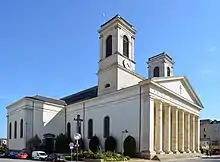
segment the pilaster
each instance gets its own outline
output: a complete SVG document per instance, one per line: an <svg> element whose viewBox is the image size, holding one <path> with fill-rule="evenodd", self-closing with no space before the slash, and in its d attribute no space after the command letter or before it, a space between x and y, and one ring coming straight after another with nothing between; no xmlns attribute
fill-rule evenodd
<svg viewBox="0 0 220 162"><path fill-rule="evenodd" d="M142 112L141 110L142 118L141 116L142 120L141 125L142 129L141 134L141 147L140 151L144 153L145 155L145 153L150 156L154 154L155 154L154 147L154 133L155 135L154 128L154 108L154 99L150 96L146 96L142 101Z"/></svg>

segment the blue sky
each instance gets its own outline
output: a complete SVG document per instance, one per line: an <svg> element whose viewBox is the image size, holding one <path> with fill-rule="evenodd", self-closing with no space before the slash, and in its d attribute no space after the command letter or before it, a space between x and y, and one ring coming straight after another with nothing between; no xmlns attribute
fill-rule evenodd
<svg viewBox="0 0 220 162"><path fill-rule="evenodd" d="M71 0L59 1L61 0L21 0L17 1L7 0L0 0L0 76L1 80L0 89L0 118L2 119L0 125L0 137L6 136L6 111L5 107L12 102L27 95L39 94L52 97L61 97L89 87L97 84L97 78L96 74L98 66L99 52L99 36L97 32L101 24L117 14L119 14L135 26L137 31L135 43L135 49L136 71L142 75L147 76L146 62L149 57L164 51L168 53L175 61L175 75L183 75L187 76L193 86L204 104L205 108L201 113L202 118L214 118L219 119L220 109L219 96L220 86L218 86L220 77L218 70L219 61L220 39L219 0L186 0L182 1L172 0L165 1L153 0L141 0L137 1L127 0L113 0L109 1L97 0L92 1L86 0L75 1Z"/></svg>

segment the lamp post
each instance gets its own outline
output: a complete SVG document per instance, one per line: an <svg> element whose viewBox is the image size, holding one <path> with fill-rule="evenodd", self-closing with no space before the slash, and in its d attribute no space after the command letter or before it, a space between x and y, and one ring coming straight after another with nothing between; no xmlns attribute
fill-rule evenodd
<svg viewBox="0 0 220 162"><path fill-rule="evenodd" d="M123 157L124 148L123 150L123 144L124 134L129 132L128 131L128 129L127 131L126 129L122 131L122 135L121 144L121 153Z"/></svg>
<svg viewBox="0 0 220 162"><path fill-rule="evenodd" d="M77 134L74 134L74 139L76 142L75 146L76 150L76 162L78 162L78 154L79 142L80 138L81 140L81 135L79 133L75 133Z"/></svg>

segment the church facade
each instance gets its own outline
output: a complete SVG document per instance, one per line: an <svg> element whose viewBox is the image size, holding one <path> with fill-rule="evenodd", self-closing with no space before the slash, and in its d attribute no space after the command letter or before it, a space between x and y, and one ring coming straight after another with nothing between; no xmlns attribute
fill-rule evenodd
<svg viewBox="0 0 220 162"><path fill-rule="evenodd" d="M8 145L10 149L19 150L25 148L25 142L36 134L42 139L44 133L51 133L56 135L64 133L73 138L74 133L78 132L81 133L87 147L92 136L96 135L99 139L101 143L101 148L104 148L105 139L109 136L113 136L117 141L117 149L120 153L122 143L128 134L135 138L138 152L148 155L165 154L170 154L193 153L199 152L200 138L200 124L199 120L200 112L204 107L189 82L185 76L174 76L174 60L164 52L148 59L148 78L144 78L135 72L134 44L136 31L132 25L118 15L111 19L100 27L99 31L100 37L100 56L98 74L98 85L85 90L60 99L54 99L38 95L25 97L13 103L7 107L7 111ZM81 123L76 125L78 119Z"/></svg>

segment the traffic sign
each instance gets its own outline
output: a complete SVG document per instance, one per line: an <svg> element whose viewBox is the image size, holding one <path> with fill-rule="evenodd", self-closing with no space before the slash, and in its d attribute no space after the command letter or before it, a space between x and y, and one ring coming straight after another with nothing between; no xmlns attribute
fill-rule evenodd
<svg viewBox="0 0 220 162"><path fill-rule="evenodd" d="M72 142L68 144L70 145L69 146L71 150L73 149L74 145L74 143Z"/></svg>

